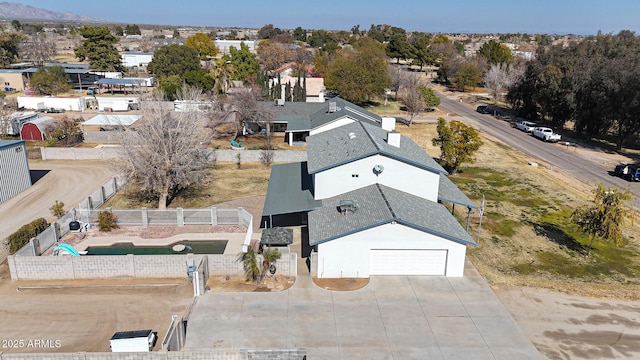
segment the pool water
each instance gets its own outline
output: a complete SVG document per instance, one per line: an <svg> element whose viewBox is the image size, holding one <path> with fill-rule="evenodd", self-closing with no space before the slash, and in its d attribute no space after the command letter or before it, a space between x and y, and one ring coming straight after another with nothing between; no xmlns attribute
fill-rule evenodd
<svg viewBox="0 0 640 360"><path fill-rule="evenodd" d="M199 254L223 254L227 244L228 240L214 240L192 241L186 240L167 245L159 246L136 246L131 243L117 243L110 246L96 246L87 248L88 255L125 255L129 254L138 255L171 255L192 253ZM173 247L179 244L185 245L185 250L178 252L172 250Z"/></svg>

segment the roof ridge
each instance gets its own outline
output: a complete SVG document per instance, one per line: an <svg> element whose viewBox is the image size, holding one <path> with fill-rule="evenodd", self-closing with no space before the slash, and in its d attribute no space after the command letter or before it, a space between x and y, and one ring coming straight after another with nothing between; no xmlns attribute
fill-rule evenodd
<svg viewBox="0 0 640 360"><path fill-rule="evenodd" d="M392 217L394 220L398 218L397 217L388 200L382 189L378 183L375 184L387 207L391 213Z"/></svg>
<svg viewBox="0 0 640 360"><path fill-rule="evenodd" d="M383 151L378 144L373 138L373 137L369 132L365 126L361 121L357 121L357 122L361 127L369 139L371 141L378 152L382 152Z"/></svg>

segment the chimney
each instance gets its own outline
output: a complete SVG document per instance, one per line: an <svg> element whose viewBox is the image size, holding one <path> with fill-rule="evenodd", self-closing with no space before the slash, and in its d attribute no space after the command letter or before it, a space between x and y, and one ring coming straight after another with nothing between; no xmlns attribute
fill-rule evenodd
<svg viewBox="0 0 640 360"><path fill-rule="evenodd" d="M387 131L395 131L396 119L392 117L382 117L382 129L386 130Z"/></svg>
<svg viewBox="0 0 640 360"><path fill-rule="evenodd" d="M393 131L387 133L387 143L398 148L400 147L401 135L400 133Z"/></svg>

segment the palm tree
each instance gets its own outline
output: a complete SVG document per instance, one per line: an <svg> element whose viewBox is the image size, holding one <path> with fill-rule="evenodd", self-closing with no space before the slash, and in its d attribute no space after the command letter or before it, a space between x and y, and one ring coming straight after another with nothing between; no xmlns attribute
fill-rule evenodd
<svg viewBox="0 0 640 360"><path fill-rule="evenodd" d="M269 270L270 265L280 259L282 255L277 249L273 248L263 248L261 252L263 258L261 274L261 279L265 276Z"/></svg>
<svg viewBox="0 0 640 360"><path fill-rule="evenodd" d="M215 81L214 91L218 94L226 94L227 90L233 86L232 77L234 70L232 63L228 60L224 58L217 60L214 67L210 70Z"/></svg>
<svg viewBox="0 0 640 360"><path fill-rule="evenodd" d="M244 271L247 281L251 281L256 282L259 280L261 270L258 264L257 258L257 254L255 250L255 243L251 243L247 248L247 252L240 252L238 255L237 261L241 261L243 264Z"/></svg>

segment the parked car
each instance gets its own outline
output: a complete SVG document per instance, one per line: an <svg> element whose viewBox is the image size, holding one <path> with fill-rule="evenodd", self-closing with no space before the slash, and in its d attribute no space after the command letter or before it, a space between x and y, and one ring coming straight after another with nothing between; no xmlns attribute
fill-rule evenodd
<svg viewBox="0 0 640 360"><path fill-rule="evenodd" d="M639 165L622 163L616 166L614 170L614 174L620 177L629 181L640 181L640 169Z"/></svg>
<svg viewBox="0 0 640 360"><path fill-rule="evenodd" d="M557 142L561 140L561 135L559 134L554 133L553 130L547 127L535 127L532 132L532 135L537 138L547 142Z"/></svg>
<svg viewBox="0 0 640 360"><path fill-rule="evenodd" d="M520 121L515 124L515 126L516 128L527 133L531 133L536 126L537 128L537 124L533 122L527 121Z"/></svg>
<svg viewBox="0 0 640 360"><path fill-rule="evenodd" d="M490 107L485 105L481 105L476 108L476 111L482 114L491 114L492 112Z"/></svg>

